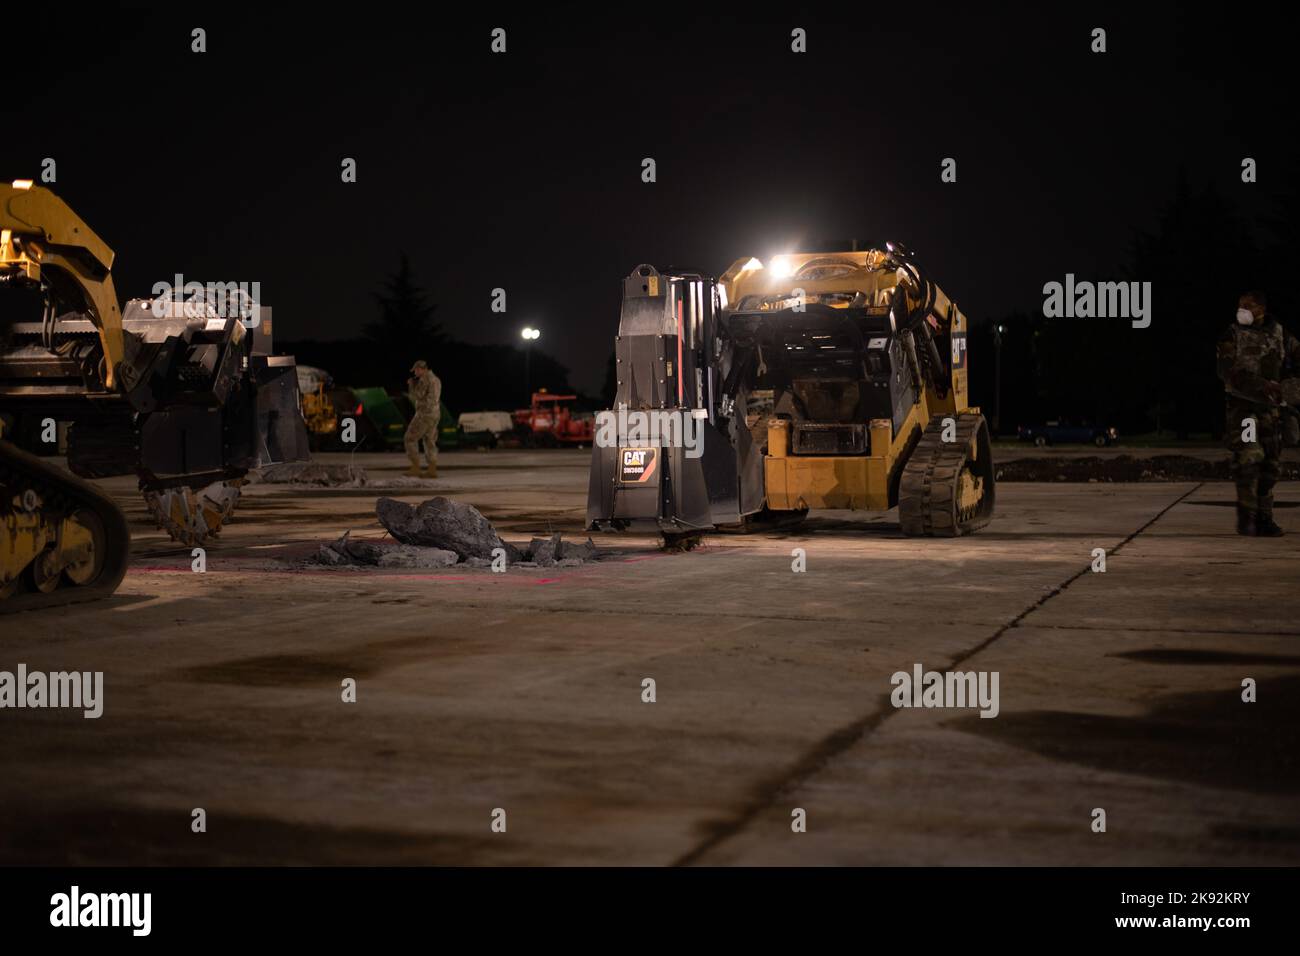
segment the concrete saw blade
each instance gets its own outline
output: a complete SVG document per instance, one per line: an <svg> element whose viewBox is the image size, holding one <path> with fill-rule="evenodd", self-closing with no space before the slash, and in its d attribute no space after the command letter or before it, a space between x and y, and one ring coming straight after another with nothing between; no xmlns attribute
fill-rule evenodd
<svg viewBox="0 0 1300 956"><path fill-rule="evenodd" d="M219 534L223 523L230 518L238 501L243 478L212 483L200 489L183 486L144 492L145 502L158 527L168 533L173 540L188 546L201 546Z"/></svg>

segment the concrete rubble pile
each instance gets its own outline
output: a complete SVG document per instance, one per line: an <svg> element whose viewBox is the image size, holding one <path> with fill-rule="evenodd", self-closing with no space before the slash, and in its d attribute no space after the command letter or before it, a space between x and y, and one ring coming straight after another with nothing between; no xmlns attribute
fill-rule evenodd
<svg viewBox="0 0 1300 956"><path fill-rule="evenodd" d="M437 548L412 546L394 542L353 541L346 532L339 539L326 545L322 545L315 556L315 563L331 566L370 566L384 568L402 568L419 569L444 568L458 563L458 557L455 552Z"/></svg>
<svg viewBox="0 0 1300 956"><path fill-rule="evenodd" d="M249 474L249 483L305 485L323 487L364 487L369 483L365 470L345 464L329 464L310 461L270 465Z"/></svg>
<svg viewBox="0 0 1300 956"><path fill-rule="evenodd" d="M590 538L580 544L565 542L559 532L544 538L533 538L525 548L503 540L489 521L473 506L444 497L435 497L415 506L389 498L380 498L376 503L376 516L392 537L392 541L352 541L347 533L331 544L322 545L312 562L331 566L427 569L453 567L488 568L504 552L507 567L575 567L598 559L598 551Z"/></svg>
<svg viewBox="0 0 1300 956"><path fill-rule="evenodd" d="M384 489L427 488L433 479L400 475L382 475L377 477L369 474L365 469L351 464L331 464L312 461L271 465L250 473L248 479L249 484L261 484L350 489L359 488Z"/></svg>

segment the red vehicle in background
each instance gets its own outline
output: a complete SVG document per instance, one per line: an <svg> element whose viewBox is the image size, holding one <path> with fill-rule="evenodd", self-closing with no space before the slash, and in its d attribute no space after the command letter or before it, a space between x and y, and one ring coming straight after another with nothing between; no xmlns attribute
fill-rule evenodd
<svg viewBox="0 0 1300 956"><path fill-rule="evenodd" d="M595 422L593 413L576 411L569 404L577 400L577 395L554 394L541 390L532 394L530 408L517 410L513 414L516 435L525 447L551 447L567 445L580 447L592 444L594 438Z"/></svg>

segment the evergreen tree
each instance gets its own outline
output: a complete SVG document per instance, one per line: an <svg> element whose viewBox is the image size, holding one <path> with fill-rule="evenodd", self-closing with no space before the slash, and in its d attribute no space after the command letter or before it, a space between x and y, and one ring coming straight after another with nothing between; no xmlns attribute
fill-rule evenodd
<svg viewBox="0 0 1300 956"><path fill-rule="evenodd" d="M1215 345L1220 334L1233 323L1239 293L1259 283L1262 257L1246 222L1213 185L1196 191L1181 173L1172 202L1162 211L1155 231L1137 237L1129 275L1132 280L1152 282L1154 311L1151 328L1132 331L1123 337L1131 346L1128 358L1136 358L1130 395L1152 409L1161 426L1184 438L1194 431L1219 431L1222 427L1223 390L1215 372Z"/></svg>
<svg viewBox="0 0 1300 956"><path fill-rule="evenodd" d="M380 311L379 320L367 324L364 330L366 337L391 359L409 366L416 358L425 358L433 362L433 353L447 341L440 324L433 319L437 306L429 302L429 295L414 279L408 256L402 252L398 269L385 282L383 290L374 296Z"/></svg>

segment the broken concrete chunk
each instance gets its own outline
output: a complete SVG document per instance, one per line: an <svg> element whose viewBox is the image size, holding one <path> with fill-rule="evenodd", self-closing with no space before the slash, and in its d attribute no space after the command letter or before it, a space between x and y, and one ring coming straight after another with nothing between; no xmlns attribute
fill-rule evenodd
<svg viewBox="0 0 1300 956"><path fill-rule="evenodd" d="M346 531L340 538L333 542L321 545L316 552L308 561L329 566L343 566L355 564L356 560L348 552L348 534Z"/></svg>
<svg viewBox="0 0 1300 956"><path fill-rule="evenodd" d="M559 555L563 560L577 559L583 562L596 560L598 555L597 549L590 536L583 544L576 544L569 542L564 543Z"/></svg>
<svg viewBox="0 0 1300 956"><path fill-rule="evenodd" d="M309 560L312 563L335 567L348 565L352 563L351 559L345 554L335 550L331 545L321 545L318 550Z"/></svg>
<svg viewBox="0 0 1300 956"><path fill-rule="evenodd" d="M350 540L349 533L345 533L332 547L339 552L359 563L366 564L373 564L377 562L382 552L377 544L369 542L355 542Z"/></svg>
<svg viewBox="0 0 1300 956"><path fill-rule="evenodd" d="M369 566L387 568L428 569L448 567L457 563L457 555L452 551L408 545L387 541L376 542L351 540L348 532L335 541L320 547L312 559L312 563L335 567L362 567Z"/></svg>
<svg viewBox="0 0 1300 956"><path fill-rule="evenodd" d="M534 546L530 547L529 557L540 567L546 567L555 565L561 545L561 534L557 532L548 539L534 539Z"/></svg>
<svg viewBox="0 0 1300 956"><path fill-rule="evenodd" d="M434 497L416 507L390 498L380 498L376 503L376 514L381 524L401 543L450 550L463 559L474 557L491 560L493 549L504 548L509 561L519 557L518 550L502 541L489 521L472 506L443 497Z"/></svg>
<svg viewBox="0 0 1300 956"><path fill-rule="evenodd" d="M382 549L377 561L377 566L385 568L432 569L448 567L457 564L458 558L455 552L436 548L427 548L393 543Z"/></svg>

